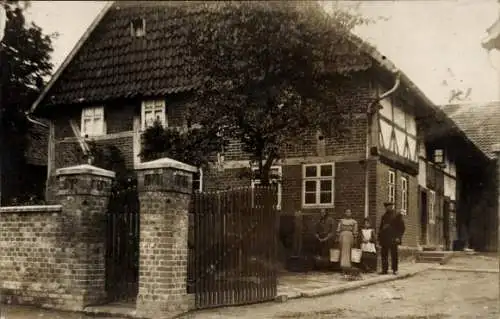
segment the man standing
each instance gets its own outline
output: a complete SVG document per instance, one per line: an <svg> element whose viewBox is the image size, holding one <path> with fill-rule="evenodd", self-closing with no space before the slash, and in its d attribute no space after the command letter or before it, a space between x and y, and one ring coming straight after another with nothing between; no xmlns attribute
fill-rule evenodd
<svg viewBox="0 0 500 319"><path fill-rule="evenodd" d="M378 237L381 248L382 270L382 274L388 274L388 255L390 252L391 258L391 263L393 274L397 275L398 269L398 245L400 245L402 241L402 237L405 231L405 226L402 214L400 213L396 213L394 207L394 203L390 202L384 203L386 211L382 217L380 225L380 228Z"/></svg>

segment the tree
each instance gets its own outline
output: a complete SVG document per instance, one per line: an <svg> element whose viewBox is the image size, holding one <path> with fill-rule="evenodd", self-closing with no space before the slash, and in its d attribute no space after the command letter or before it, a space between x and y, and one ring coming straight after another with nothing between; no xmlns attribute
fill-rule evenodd
<svg viewBox="0 0 500 319"><path fill-rule="evenodd" d="M335 89L347 77L359 70L365 70L371 66L371 61L365 54L364 48L354 45L350 32L354 27L367 21L358 15L338 8L331 13L327 13L317 2L215 2L204 4L201 9L199 5L194 9L203 12L187 22L186 29L190 45L191 73L200 75L202 83L188 109L188 119L210 132L217 132L220 136L241 142L244 151L250 155L252 162L258 165L262 183L268 185L270 168L282 155L286 145L303 142L309 133L321 130L328 136L339 134L344 130L345 115L349 113L338 100L341 93Z"/></svg>
<svg viewBox="0 0 500 319"><path fill-rule="evenodd" d="M217 131L208 127L191 128L188 130L182 131L170 128L165 129L159 122L155 122L153 126L147 129L143 134L144 144L140 155L143 160L147 161L156 159L165 156L198 167L206 167L212 160L214 154L220 151L225 143Z"/></svg>
<svg viewBox="0 0 500 319"><path fill-rule="evenodd" d="M13 175L9 178L7 174L16 174L21 171L24 164L24 156L27 145L28 132L32 124L26 118L25 113L39 94L44 84L44 79L50 76L53 66L50 60L50 55L53 50L52 45L52 40L55 35L44 35L40 27L34 24L27 25L24 13L30 2L8 1L3 4L7 18L4 37L0 47L1 84L0 91L0 139L2 159L2 171L6 178L20 180L20 175ZM22 193L22 188L17 190Z"/></svg>

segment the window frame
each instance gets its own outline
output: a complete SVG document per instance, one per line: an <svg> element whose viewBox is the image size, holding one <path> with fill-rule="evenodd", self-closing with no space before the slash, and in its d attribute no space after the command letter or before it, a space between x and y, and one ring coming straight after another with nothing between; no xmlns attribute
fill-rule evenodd
<svg viewBox="0 0 500 319"><path fill-rule="evenodd" d="M408 209L409 189L409 178L406 176L402 176L401 179L401 210L404 216L408 214Z"/></svg>
<svg viewBox="0 0 500 319"><path fill-rule="evenodd" d="M276 181L277 183L277 195L276 208L277 210L281 210L282 200L282 166L278 165L274 165L270 167L270 171L277 170L277 172L279 176L279 178L273 178L269 181L272 182ZM251 181L251 186L252 190L254 189L256 185L260 185L261 183L261 179L252 178ZM251 166L252 174L260 168L254 166L252 168ZM252 207L254 207L254 196L252 196Z"/></svg>
<svg viewBox="0 0 500 319"><path fill-rule="evenodd" d="M168 119L165 99L151 99L147 100L143 100L141 103L141 127L142 131L144 131L151 126L146 123L146 112L150 110L145 109L150 105L147 104L153 104L152 109L153 115L155 114L157 110L161 108L162 110L160 118L160 122L161 124L164 128L168 127ZM157 117L155 120L156 121Z"/></svg>
<svg viewBox="0 0 500 319"><path fill-rule="evenodd" d="M438 164L436 165L441 165L445 163L445 153L444 149L440 148L438 148L433 150L433 160L432 158L433 163ZM440 159L440 161L436 160L439 159ZM440 153L439 155L437 154Z"/></svg>
<svg viewBox="0 0 500 319"><path fill-rule="evenodd" d="M105 117L104 106L91 106L82 108L81 113L81 120L80 133L82 137L93 137L106 135L106 124ZM99 132L96 132L95 123L97 117L101 117L102 125ZM92 120L91 131L85 131L85 121L89 119ZM100 115L96 116L96 111L99 111ZM89 112L93 113L91 115L85 114Z"/></svg>
<svg viewBox="0 0 500 319"><path fill-rule="evenodd" d="M387 200L388 202L395 203L396 199L396 171L391 169L388 172L388 179L387 188L388 186Z"/></svg>
<svg viewBox="0 0 500 319"><path fill-rule="evenodd" d="M198 189L194 189L194 187L193 186L193 191L203 192L203 170L204 169L200 168L198 170L199 176L199 180L198 178L199 184L199 185ZM193 174L192 184L193 182L193 185L196 179L194 178L195 174Z"/></svg>
<svg viewBox="0 0 500 319"><path fill-rule="evenodd" d="M435 210L436 206L436 195L435 191L431 190L429 190L429 197L428 210L429 220L429 224L435 224L435 220L436 214Z"/></svg>
<svg viewBox="0 0 500 319"><path fill-rule="evenodd" d="M311 208L334 207L335 201L335 162L322 162L324 163L304 164L302 166L302 188L301 192L302 202L302 208ZM328 203L321 203L321 181L331 181L332 185L331 190L331 201ZM309 181L315 181L316 186L314 191L315 195L315 203L306 203L306 183ZM331 166L331 176L321 176L321 166ZM306 171L308 167L316 167L316 176L306 176Z"/></svg>

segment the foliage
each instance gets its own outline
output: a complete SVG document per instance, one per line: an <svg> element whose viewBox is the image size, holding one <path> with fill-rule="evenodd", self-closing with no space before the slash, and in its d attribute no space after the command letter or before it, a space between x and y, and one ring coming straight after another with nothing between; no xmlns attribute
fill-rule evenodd
<svg viewBox="0 0 500 319"><path fill-rule="evenodd" d="M94 157L94 161L93 165L115 172L116 176L111 189L110 201L108 205L109 209L115 210L132 209L138 209L139 204L138 199L137 180L134 171L126 167L125 159L122 152L115 145L101 145L95 142L91 141L89 145L90 150Z"/></svg>
<svg viewBox="0 0 500 319"><path fill-rule="evenodd" d="M143 147L140 155L143 160L147 161L160 158L164 156L198 167L204 167L210 163L213 158L215 153L221 151L225 143L216 130L204 128L193 128L183 131L173 128L163 128L160 122L155 122L153 126L147 129L142 136L143 140Z"/></svg>
<svg viewBox="0 0 500 319"><path fill-rule="evenodd" d="M209 162L209 156L223 147L222 143L231 140L241 143L244 151L250 153L251 161L259 165L260 178L263 184L268 184L270 177L270 166L282 156L286 145L304 142L307 135L320 130L330 136L337 135L345 131L345 115L349 113L339 101L339 84L354 72L364 70L371 66L371 59L364 54L364 49L358 42L354 43L350 32L355 26L368 22L359 15L337 8L329 14L316 2L276 2L209 2L193 6L197 13L186 19L186 31L190 48L190 73L200 75L202 84L195 94L194 100L188 104L187 121L201 125L201 129L181 133L172 129L164 130L159 126L146 130L143 157L157 157L164 152L170 157L196 165Z"/></svg>
<svg viewBox="0 0 500 319"><path fill-rule="evenodd" d="M350 32L355 26L367 22L358 15L337 8L329 14L316 2L217 2L204 5L205 15L188 26L189 40L191 44L192 65L200 65L204 81L191 108L192 121L212 130L221 130L222 134L242 143L244 151L249 153L252 161L258 165L262 183L269 183L269 169L277 159L283 156L284 147L288 144L303 143L308 135L319 130L330 136L343 132L346 114L350 112L339 101L340 92L335 88L356 71L365 70L371 66L371 60L365 55L363 46L355 46Z"/></svg>
<svg viewBox="0 0 500 319"><path fill-rule="evenodd" d="M23 170L24 155L27 147L27 139L29 130L32 124L27 119L25 114L38 95L44 84L44 78L50 76L53 66L50 60L50 55L53 50L52 45L52 40L55 35L45 35L40 28L34 24L28 25L25 18L25 9L29 6L29 2L8 1L3 4L6 10L7 20L5 34L0 47L0 80L1 84L0 93L0 116L1 124L0 139L3 169L4 174L14 174ZM19 179L14 176L10 176L9 179ZM40 137L33 134L34 138Z"/></svg>

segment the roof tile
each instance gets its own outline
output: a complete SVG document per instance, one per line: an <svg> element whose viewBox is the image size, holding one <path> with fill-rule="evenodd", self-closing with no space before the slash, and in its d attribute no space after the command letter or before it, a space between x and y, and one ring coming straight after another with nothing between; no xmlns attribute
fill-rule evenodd
<svg viewBox="0 0 500 319"><path fill-rule="evenodd" d="M493 144L500 143L500 101L495 102L468 104L453 104L441 106L443 110L478 147L482 151L491 158L495 157L491 150Z"/></svg>
<svg viewBox="0 0 500 319"><path fill-rule="evenodd" d="M200 14L199 10L195 10L196 6L188 3L178 3L174 4L157 2L152 5L145 6L140 3L129 3L125 5L118 2L106 14L101 22L92 33L75 57L52 88L48 98L44 104L68 104L76 102L79 98L84 97L86 101L102 101L109 97L123 97L140 94L146 92L150 95L187 91L197 87L199 83L199 77L187 71L188 66L187 59L187 34L185 28L182 28L183 23L193 15ZM147 17L146 24L147 34L141 38L135 38L131 36L129 27L131 20L138 17Z"/></svg>

